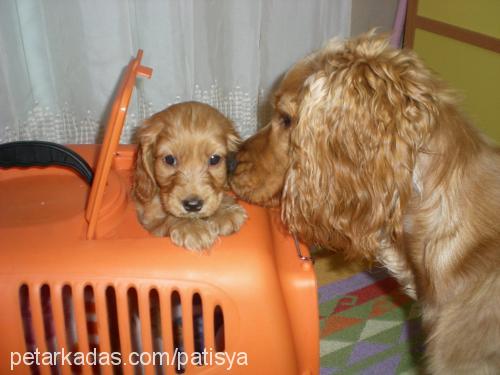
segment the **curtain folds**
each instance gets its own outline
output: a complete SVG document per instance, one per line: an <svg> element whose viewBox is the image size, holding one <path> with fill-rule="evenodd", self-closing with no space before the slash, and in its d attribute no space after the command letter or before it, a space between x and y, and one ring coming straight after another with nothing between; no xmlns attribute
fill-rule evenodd
<svg viewBox="0 0 500 375"><path fill-rule="evenodd" d="M140 47L144 52L143 64L154 68L152 80L138 79L121 142L130 142L135 129L143 119L173 103L188 100L199 100L215 106L232 119L243 137L250 136L258 127L260 110L272 86L293 62L319 47L330 37L350 35L351 0L92 0L0 0L0 142L28 139L46 140L63 143L98 143L111 101L123 68Z"/></svg>

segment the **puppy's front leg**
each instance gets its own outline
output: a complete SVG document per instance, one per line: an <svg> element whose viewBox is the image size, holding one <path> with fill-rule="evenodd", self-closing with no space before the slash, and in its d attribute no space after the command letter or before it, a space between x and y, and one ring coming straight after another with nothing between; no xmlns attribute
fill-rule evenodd
<svg viewBox="0 0 500 375"><path fill-rule="evenodd" d="M151 232L157 227L161 225L164 221L167 215L163 209L158 195L156 195L149 201L145 202L141 202L137 199L133 198L136 202L136 207L138 219L145 229Z"/></svg>
<svg viewBox="0 0 500 375"><path fill-rule="evenodd" d="M224 195L221 204L215 213L210 217L206 219L212 222L220 235L229 235L239 230L247 218L247 214L244 208L239 205L232 196Z"/></svg>
<svg viewBox="0 0 500 375"><path fill-rule="evenodd" d="M203 219L189 218L179 218L170 216L165 219L164 223L153 231L153 234L159 236L170 236L172 242L177 245L192 250L196 250L198 251L209 247L214 243L218 236L218 232L216 227L208 221Z"/></svg>

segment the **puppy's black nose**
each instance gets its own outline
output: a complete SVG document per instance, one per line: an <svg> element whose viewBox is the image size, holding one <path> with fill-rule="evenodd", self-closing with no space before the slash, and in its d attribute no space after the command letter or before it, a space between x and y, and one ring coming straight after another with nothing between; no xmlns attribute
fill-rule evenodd
<svg viewBox="0 0 500 375"><path fill-rule="evenodd" d="M229 154L227 157L227 170L229 174L233 174L238 164L238 160L236 159L235 154Z"/></svg>
<svg viewBox="0 0 500 375"><path fill-rule="evenodd" d="M186 211L189 212L196 212L200 211L203 206L204 201L196 197L194 198L190 198L182 201L183 206Z"/></svg>

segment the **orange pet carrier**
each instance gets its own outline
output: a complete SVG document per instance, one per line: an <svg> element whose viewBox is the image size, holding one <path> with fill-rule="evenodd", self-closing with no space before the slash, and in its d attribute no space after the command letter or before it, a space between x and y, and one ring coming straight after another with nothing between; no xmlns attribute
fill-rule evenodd
<svg viewBox="0 0 500 375"><path fill-rule="evenodd" d="M244 203L249 220L237 234L221 238L208 252L196 253L177 247L167 238L155 238L145 231L137 221L134 205L129 198L135 146L118 144L136 76L151 77L152 70L141 65L142 50L128 67L113 105L103 145L73 145L66 148L42 142L3 144L0 154L0 174L0 328L0 374L90 374L94 373L111 374L219 374L223 373L288 375L295 374L317 374L319 369L319 343L316 281L308 249L300 244L284 230L276 212Z"/></svg>

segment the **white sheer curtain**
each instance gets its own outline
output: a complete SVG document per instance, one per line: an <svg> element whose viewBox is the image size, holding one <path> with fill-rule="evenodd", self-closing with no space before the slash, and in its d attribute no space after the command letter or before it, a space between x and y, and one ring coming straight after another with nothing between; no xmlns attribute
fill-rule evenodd
<svg viewBox="0 0 500 375"><path fill-rule="evenodd" d="M109 105L123 68L140 47L144 52L143 63L155 69L151 80L139 79L121 142L129 142L136 126L146 117L172 103L193 99L209 103L233 119L243 137L249 136L257 129L259 109L271 86L294 61L320 46L332 36L348 36L350 30L351 0L79 0L1 0L0 5L0 142L25 139L35 139L66 143L93 143L99 140Z"/></svg>

